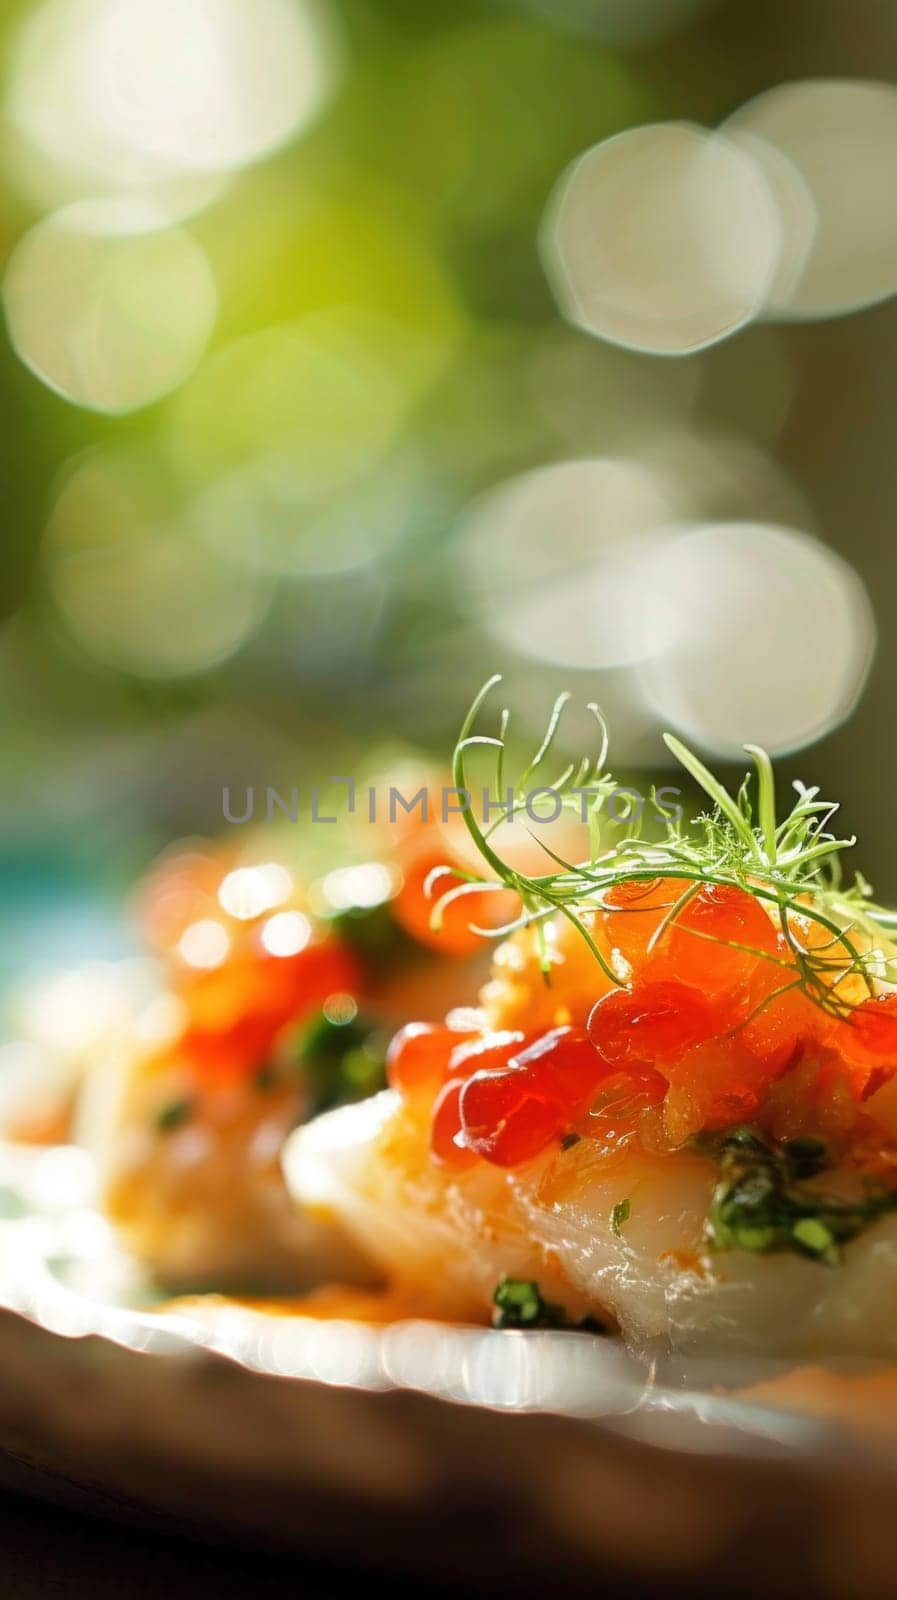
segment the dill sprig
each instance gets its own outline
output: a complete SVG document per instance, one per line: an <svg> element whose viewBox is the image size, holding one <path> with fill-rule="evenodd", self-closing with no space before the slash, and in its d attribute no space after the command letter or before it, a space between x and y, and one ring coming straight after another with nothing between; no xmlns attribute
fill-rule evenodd
<svg viewBox="0 0 897 1600"><path fill-rule="evenodd" d="M586 862L568 862L538 840L554 869L538 876L526 874L503 859L492 839L502 815L484 828L469 802L463 807L465 826L490 872L480 875L451 869L456 885L435 902L433 921L437 928L448 904L467 895L512 890L520 902L520 915L499 927L470 926L484 937L501 938L522 927L533 926L539 940L543 970L548 980L550 962L544 930L546 919L560 914L579 931L608 980L623 988L625 981L594 939L589 925L594 911L613 911L603 900L610 888L664 879L681 886L668 905L651 941L656 945L703 885L731 886L748 891L767 906L783 935L785 954L749 949L752 954L782 967L783 984L762 1003L765 1007L788 989L799 988L827 1011L846 1016L853 1007L840 991L848 979L859 977L871 996L875 981L895 976L895 958L879 945L883 929L897 927L897 916L874 904L869 886L858 873L850 887L844 885L841 858L856 842L829 831L838 804L821 799L817 788L795 783L796 800L782 822L777 821L775 777L770 756L757 745L744 746L753 763L734 797L687 746L668 732L663 736L669 750L706 796L710 806L688 825L668 813L652 791L659 837L642 837L642 808L633 806L607 842L605 802L618 788L607 767L608 735L599 707L588 706L598 725L598 753L567 764L551 783L541 776L558 737L568 693L558 697L536 753L510 785L505 776L509 712L502 710L497 734L476 731L482 707L501 678L496 674L479 691L462 725L454 753L452 778L457 790L469 797L468 762L473 749L492 751L497 798L513 797L515 809L524 806L532 779L539 775L539 790L588 821L590 853ZM811 942L799 936L807 922L822 930ZM689 933L749 950L689 927ZM432 889L446 868L431 874Z"/></svg>

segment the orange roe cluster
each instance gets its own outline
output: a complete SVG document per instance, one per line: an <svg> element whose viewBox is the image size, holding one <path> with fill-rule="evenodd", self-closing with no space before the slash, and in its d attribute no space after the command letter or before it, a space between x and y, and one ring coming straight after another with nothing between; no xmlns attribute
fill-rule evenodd
<svg viewBox="0 0 897 1600"><path fill-rule="evenodd" d="M835 1083L857 1107L897 1070L897 995L867 998L839 1017L809 998L799 985L793 942L820 925L807 917L784 933L756 896L738 887L704 885L670 918L684 886L669 879L617 886L608 892L591 929L610 962L631 975L626 988L613 987L596 962L596 1000L584 1026L572 1023L532 1036L523 1032L469 1033L444 1025L411 1024L394 1039L388 1062L389 1082L407 1098L428 1097L433 1159L458 1168L482 1159L500 1167L514 1167L537 1156L552 1144L585 1132L612 1142L630 1137L652 1114L667 1149L697 1133L756 1118L775 1083L801 1064L814 1063L814 1094ZM835 993L850 960L840 941L826 932L825 966Z"/></svg>
<svg viewBox="0 0 897 1600"><path fill-rule="evenodd" d="M265 1064L282 1029L302 1021L334 996L359 993L362 974L352 949L305 907L286 868L278 861L243 865L223 851L182 850L163 859L145 885L140 904L141 921L150 940L164 960L169 989L184 1002L186 1020L176 1048L211 1084L244 1079Z"/></svg>

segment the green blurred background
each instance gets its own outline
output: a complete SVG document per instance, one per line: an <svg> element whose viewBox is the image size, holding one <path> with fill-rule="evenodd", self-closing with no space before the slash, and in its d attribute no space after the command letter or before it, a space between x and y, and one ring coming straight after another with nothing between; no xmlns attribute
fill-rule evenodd
<svg viewBox="0 0 897 1600"><path fill-rule="evenodd" d="M897 895L892 803L897 761L890 720L897 637L893 624L897 303L814 324L759 324L703 353L675 360L621 351L563 322L540 262L538 237L546 202L564 167L585 148L628 126L679 117L715 126L745 100L783 81L815 77L897 78L897 15L887 0L776 0L681 7L669 30L649 38L583 28L585 6L462 0L341 0L320 9L340 66L321 112L273 154L229 174L220 192L179 224L203 251L218 293L218 318L196 369L159 401L111 416L53 394L4 341L1 359L4 560L0 572L0 846L6 869L3 914L7 951L33 950L45 936L52 902L54 953L102 946L105 908L166 839L220 827L222 785L298 785L368 760L371 745L448 754L462 711L485 675L503 669L523 727L538 728L559 685L608 703L627 773L652 770L662 748L653 726L629 741L615 674L570 670L496 641L459 577L465 510L482 491L534 466L584 455L636 455L657 429L692 430L710 456L741 448L751 469L727 478L718 512L805 525L851 562L869 587L879 627L879 649L862 701L849 721L783 762L783 773L816 781L843 800L845 824L861 833L860 861L882 897ZM93 191L35 177L9 124L0 214L4 256L53 205ZM5 2L0 9L9 85L18 27L39 8Z"/></svg>

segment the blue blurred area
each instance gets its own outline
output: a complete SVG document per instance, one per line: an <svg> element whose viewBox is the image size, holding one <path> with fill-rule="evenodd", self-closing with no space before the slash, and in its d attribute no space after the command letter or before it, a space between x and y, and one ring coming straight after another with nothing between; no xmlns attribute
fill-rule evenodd
<svg viewBox="0 0 897 1600"><path fill-rule="evenodd" d="M58 848L50 846L30 854L0 854L0 993L6 994L15 981L28 974L59 970L93 960L113 959L135 953L139 947L133 926L123 906L120 886L111 882L104 885Z"/></svg>

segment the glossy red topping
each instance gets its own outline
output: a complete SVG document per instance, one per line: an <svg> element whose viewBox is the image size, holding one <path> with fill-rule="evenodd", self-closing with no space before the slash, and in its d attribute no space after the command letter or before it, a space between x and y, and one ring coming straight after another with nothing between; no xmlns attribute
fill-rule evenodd
<svg viewBox="0 0 897 1600"><path fill-rule="evenodd" d="M842 1020L809 996L796 966L793 941L816 952L831 949L831 961L816 969L834 991L851 969L850 951L809 916L792 918L786 935L758 898L740 887L704 885L670 915L682 895L682 884L668 878L620 885L608 892L594 929L607 948L624 957L630 968L629 986L600 994L584 1028L561 1026L532 1039L517 1033L473 1034L452 1043L431 1030L416 1051L433 1050L432 1093L439 1095L433 1118L433 1149L438 1159L459 1163L473 1155L505 1168L529 1161L571 1132L614 1144L642 1127L657 1148L673 1148L697 1133L766 1115L772 1105L799 1132L802 1106L810 1125L840 1126L897 1068L897 994L864 1001ZM392 1081L405 1082L400 1064ZM411 1044L398 1046L400 1063ZM409 1056L407 1082L416 1076Z"/></svg>
<svg viewBox="0 0 897 1600"><path fill-rule="evenodd" d="M336 940L326 938L291 957L274 957L264 951L250 958L228 964L192 983L184 995L188 1010L188 1024L178 1049L211 1077L222 1079L250 1073L265 1063L281 1030L311 1016L331 996L358 992L359 969L351 952Z"/></svg>
<svg viewBox="0 0 897 1600"><path fill-rule="evenodd" d="M744 985L758 970L758 952L772 957L777 954L781 940L774 923L759 900L748 891L733 886L703 885L674 913L674 909L689 886L671 878L619 884L605 894L603 920L607 938L640 977L669 977L675 981L699 985L705 993L717 993Z"/></svg>
<svg viewBox="0 0 897 1600"><path fill-rule="evenodd" d="M586 1105L608 1071L585 1032L577 1029L559 1027L509 1059L505 1068L476 1072L462 1087L459 1105L466 1147L499 1166L514 1166L539 1154L552 1140L561 1134Z"/></svg>
<svg viewBox="0 0 897 1600"><path fill-rule="evenodd" d="M705 995L690 985L667 981L637 983L632 990L616 991L599 1000L589 1018L589 1033L601 1057L612 1067L633 1072L648 1068L678 1092L678 1127L715 1128L754 1114L767 1087L795 1058L817 1020L824 1022L824 1015L801 995L787 993L751 1014L740 990Z"/></svg>
<svg viewBox="0 0 897 1600"><path fill-rule="evenodd" d="M526 1043L526 1037L521 1031L509 1031L471 1036L455 1046L449 1059L447 1071L452 1076L470 1077L475 1072L503 1068L508 1062L510 1057L520 1052Z"/></svg>
<svg viewBox="0 0 897 1600"><path fill-rule="evenodd" d="M357 959L348 945L308 913L287 869L280 863L241 864L225 849L177 851L163 859L148 880L141 899L142 920L148 936L165 960L168 986L183 1004L185 1025L174 1049L212 1083L250 1074L265 1064L280 1033L320 1008L331 996L358 993L362 976Z"/></svg>
<svg viewBox="0 0 897 1600"><path fill-rule="evenodd" d="M854 1094L861 1099L867 1098L897 1070L897 993L869 998L855 1007L848 1017L835 1021L830 1025L829 1042L838 1053Z"/></svg>
<svg viewBox="0 0 897 1600"><path fill-rule="evenodd" d="M460 1036L446 1025L416 1022L403 1027L392 1039L387 1055L387 1079L390 1086L406 1094L442 1081L452 1051Z"/></svg>
<svg viewBox="0 0 897 1600"><path fill-rule="evenodd" d="M460 1110L460 1096L464 1085L461 1079L453 1079L445 1083L437 1095L432 1108L430 1132L430 1152L439 1164L461 1168L475 1164L478 1155L472 1150L467 1148L464 1142Z"/></svg>
<svg viewBox="0 0 897 1600"><path fill-rule="evenodd" d="M633 990L613 990L598 1001L588 1020L588 1033L598 1053L609 1067L626 1067L673 1059L695 1044L721 1030L722 1016L699 991L684 984L667 980L639 984Z"/></svg>
<svg viewBox="0 0 897 1600"><path fill-rule="evenodd" d="M845 1025L853 1035L855 1048L871 1056L885 1060L892 1066L897 1067L897 994L892 993L868 999L854 1009Z"/></svg>

